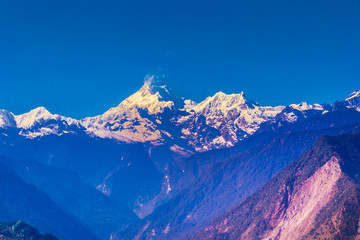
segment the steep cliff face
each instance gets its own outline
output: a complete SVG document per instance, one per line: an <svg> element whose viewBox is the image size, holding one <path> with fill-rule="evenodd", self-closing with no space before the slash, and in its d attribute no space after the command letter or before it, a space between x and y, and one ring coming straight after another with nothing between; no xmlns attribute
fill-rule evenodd
<svg viewBox="0 0 360 240"><path fill-rule="evenodd" d="M199 239L331 239L355 239L359 238L360 198L360 175L360 133L352 135L342 135L334 137L325 136L319 139L312 149L307 152L270 181L266 185L243 202L215 220L200 231L195 234Z"/></svg>
<svg viewBox="0 0 360 240"><path fill-rule="evenodd" d="M299 240L303 235L305 233L309 232L311 226L320 210L327 205L332 198L333 200L336 189L336 183L341 178L342 174L338 159L336 157L332 157L329 161L315 172L314 175L305 181L300 186L296 186L292 194L288 198L290 201L286 209L276 208L274 213L277 215L281 214L281 219L270 219L277 221L277 223L274 229L265 235L264 239L288 239L292 237Z"/></svg>

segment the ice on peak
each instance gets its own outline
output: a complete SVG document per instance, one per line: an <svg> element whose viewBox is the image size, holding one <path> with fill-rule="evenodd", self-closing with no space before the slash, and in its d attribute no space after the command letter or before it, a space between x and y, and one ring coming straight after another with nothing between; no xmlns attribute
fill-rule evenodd
<svg viewBox="0 0 360 240"><path fill-rule="evenodd" d="M184 108L185 110L189 110L196 106L198 103L192 100L186 99L188 100L184 100Z"/></svg>
<svg viewBox="0 0 360 240"><path fill-rule="evenodd" d="M207 112L212 109L216 109L222 111L228 111L235 108L239 109L243 109L249 107L246 105L250 105L256 104L252 102L247 100L243 92L236 94L226 94L220 91L221 92L217 92L214 96L210 97L208 97L203 101L196 105L192 110L203 113L203 115L205 110Z"/></svg>
<svg viewBox="0 0 360 240"><path fill-rule="evenodd" d="M141 92L145 94L158 95L159 98L163 98L167 96L165 95L170 95L170 89L165 85L155 85L155 76L153 75L151 76L147 75L144 80L144 84L143 85L140 89L139 92Z"/></svg>
<svg viewBox="0 0 360 240"><path fill-rule="evenodd" d="M10 112L9 111L0 109L0 128L15 127L16 127L16 123L14 117L14 115Z"/></svg>
<svg viewBox="0 0 360 240"><path fill-rule="evenodd" d="M30 114L34 115L38 117L43 116L48 116L52 114L45 108L46 107L41 106L39 107L38 107L30 111L28 114Z"/></svg>
<svg viewBox="0 0 360 240"><path fill-rule="evenodd" d="M230 136L233 140L227 140L225 144L232 144L243 137L236 135L239 133L244 132L251 135L259 128L260 124L273 118L285 108L283 106L275 107L262 107L257 103L246 99L244 92L236 94L226 94L222 92L218 92L213 96L207 98L191 109L193 111L197 114L205 116L207 124L217 129L224 135Z"/></svg>
<svg viewBox="0 0 360 240"><path fill-rule="evenodd" d="M360 97L360 90L355 90L357 91L352 92L346 100L347 101L351 100L352 99Z"/></svg>
<svg viewBox="0 0 360 240"><path fill-rule="evenodd" d="M107 112L105 114L113 113L118 112L118 113L128 110L126 109L138 108L142 109L147 110L149 114L155 114L161 112L163 112L165 108L170 108L174 106L174 103L171 101L165 101L169 99L161 95L159 91L157 91L156 86L150 85L149 83L145 83L140 89L140 90L136 92L127 98L123 101L116 107L111 109ZM159 88L169 91L164 85Z"/></svg>
<svg viewBox="0 0 360 240"><path fill-rule="evenodd" d="M349 108L353 108L357 110L358 111L360 111L360 90L357 90L350 94L350 95L345 101L349 104L348 106Z"/></svg>
<svg viewBox="0 0 360 240"><path fill-rule="evenodd" d="M17 127L20 128L26 129L31 128L34 124L36 122L40 120L46 120L50 119L54 117L45 107L38 107L34 109L30 111L30 112L15 116L16 124L17 122Z"/></svg>
<svg viewBox="0 0 360 240"><path fill-rule="evenodd" d="M157 123L142 115L143 111L145 111L150 115L154 115L159 113L163 113L166 109L180 109L184 107L184 99L175 97L166 86L157 86L152 84L152 79L150 78L144 81L144 85L136 92L124 100L116 107L110 109L102 115L83 119L81 121L83 125L88 131L93 133L97 136L115 138L119 140L141 142L158 140L162 138L162 132L156 127Z"/></svg>
<svg viewBox="0 0 360 240"><path fill-rule="evenodd" d="M301 102L300 104L292 104L288 106L294 109L299 111L316 110L323 110L323 106L322 106L319 104L309 104L305 102Z"/></svg>
<svg viewBox="0 0 360 240"><path fill-rule="evenodd" d="M20 115L16 115L15 117L16 125L18 128L28 129L32 127L37 123L42 121L53 120L61 120L65 122L69 125L79 125L79 121L71 118L64 117L60 115L56 114L51 114L46 108L41 106L34 109L26 113Z"/></svg>
<svg viewBox="0 0 360 240"><path fill-rule="evenodd" d="M243 100L245 102L246 100L244 92L242 91L239 93L237 93L227 94L221 91L217 92L214 96L206 98L209 99L219 99L224 100L234 98L238 98L236 99Z"/></svg>
<svg viewBox="0 0 360 240"><path fill-rule="evenodd" d="M157 93L153 91L154 85L153 85L149 83L144 83L142 86L137 92L139 92L146 95L149 94L153 95Z"/></svg>
<svg viewBox="0 0 360 240"><path fill-rule="evenodd" d="M152 95L157 96L159 100L163 100L164 101L171 98L172 93L170 92L171 90L165 85L160 86L154 85L150 85L146 83L139 89L139 91L137 92L141 93L141 96L145 96Z"/></svg>
<svg viewBox="0 0 360 240"><path fill-rule="evenodd" d="M125 111L132 109L141 109L145 110L150 114L155 114L163 112L166 109L183 109L185 105L183 98L177 95L169 88L165 85L154 85L154 76L147 76L144 81L144 83L140 89L136 92L121 102L118 106L111 109L104 113L104 115L108 115L121 114Z"/></svg>
<svg viewBox="0 0 360 240"><path fill-rule="evenodd" d="M244 96L244 92L242 91L239 93L237 93L227 94L221 91L217 92L214 96L214 97L218 96L218 97L233 96L231 97L236 96Z"/></svg>
<svg viewBox="0 0 360 240"><path fill-rule="evenodd" d="M228 95L224 93L225 92L220 91L216 93L213 97L220 97Z"/></svg>

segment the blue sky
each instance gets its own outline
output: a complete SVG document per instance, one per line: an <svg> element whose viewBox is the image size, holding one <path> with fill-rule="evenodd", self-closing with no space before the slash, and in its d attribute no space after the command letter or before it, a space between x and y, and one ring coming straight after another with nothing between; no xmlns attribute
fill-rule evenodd
<svg viewBox="0 0 360 240"><path fill-rule="evenodd" d="M145 1L132 0L82 1L31 1L1 0L0 8L0 107L18 114L41 105L56 113L77 118L99 114L114 106L141 87L144 77L149 74L164 76L162 81L181 95L199 101L219 91L230 93L244 91L248 98L257 101L263 105L275 105L296 103L302 101L323 103L345 98L352 91L360 88L360 1L258 1L210 1L183 0Z"/></svg>

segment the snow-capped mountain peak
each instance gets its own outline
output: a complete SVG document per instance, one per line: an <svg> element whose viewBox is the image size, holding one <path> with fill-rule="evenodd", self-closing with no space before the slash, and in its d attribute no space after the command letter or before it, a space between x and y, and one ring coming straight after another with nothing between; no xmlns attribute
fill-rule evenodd
<svg viewBox="0 0 360 240"><path fill-rule="evenodd" d="M202 143L197 143L196 140L193 141L197 151L205 151L212 148L214 146L231 146L235 143L254 133L259 127L261 123L271 120L285 108L281 106L277 107L261 107L258 103L248 100L243 92L236 94L226 94L222 92L218 92L213 97L208 97L203 101L187 111L194 113L190 116L181 118L181 122L191 124L193 116L199 120L194 122L201 122L201 118L205 117L207 125L217 130L219 134L214 133L217 137L207 144ZM185 137L189 139L191 134L202 137L198 132L200 131L193 132L183 129L184 138Z"/></svg>
<svg viewBox="0 0 360 240"><path fill-rule="evenodd" d="M349 101L355 98L360 98L360 90L355 90L357 91L352 92L346 100L347 101Z"/></svg>
<svg viewBox="0 0 360 240"><path fill-rule="evenodd" d="M121 114L125 111L133 109L139 109L146 110L150 115L161 113L166 109L179 109L184 107L184 99L173 94L171 90L166 86L159 86L153 85L149 82L145 82L143 86L136 92L121 102L118 106L111 109L104 113L104 116L116 115Z"/></svg>
<svg viewBox="0 0 360 240"><path fill-rule="evenodd" d="M71 128L81 129L82 127L79 121L71 118L66 117L56 114L51 114L46 108L42 107L38 107L30 111L30 112L19 115L13 116L16 123L15 127L21 129L20 134L28 138L33 138L41 136L53 134L60 135L64 133L68 133L72 132Z"/></svg>
<svg viewBox="0 0 360 240"><path fill-rule="evenodd" d="M226 94L220 91L213 96L212 97L208 97L203 101L199 103L199 104L192 108L195 112L198 112L204 115L206 115L212 112L213 111L219 111L225 113L232 110L233 109L245 110L246 109L251 108L258 104L255 103L247 100L244 93L242 92L241 92L237 94Z"/></svg>
<svg viewBox="0 0 360 240"><path fill-rule="evenodd" d="M38 107L30 111L30 112L15 116L15 120L18 128L28 129L32 127L34 124L35 123L41 120L46 120L50 119L55 118L55 115L52 115L46 108L42 107Z"/></svg>
<svg viewBox="0 0 360 240"><path fill-rule="evenodd" d="M166 86L158 86L151 84L151 81L145 81L144 85L136 92L124 100L116 107L112 108L103 114L98 116L82 119L82 124L91 132L98 136L113 138L124 141L133 141L137 142L154 141L161 141L163 138L163 134L170 136L170 134L166 132L162 132L158 130L157 125L161 122L158 118L157 120L150 119L144 115L148 114L153 116L157 116L167 110L175 111L184 108L185 104L183 98L177 96Z"/></svg>
<svg viewBox="0 0 360 240"><path fill-rule="evenodd" d="M139 90L124 100L117 106L110 109L103 114L78 120L67 118L57 114L52 114L42 106L17 116L4 110L0 110L0 127L5 129L11 127L19 129L19 134L31 138L53 134L61 135L68 133L81 133L85 132L90 135L105 138L110 138L126 142L149 142L155 145L170 143L190 151L205 151L216 148L229 147L255 133L263 125L265 129L272 129L296 122L309 117L325 113L332 110L330 105L309 104L304 102L287 106L262 106L246 98L244 92L229 94L218 92L199 103L180 97L173 93L171 89L166 86L159 86L152 84L151 78L147 78ZM354 91L346 100L341 102L345 106L360 111L360 91Z"/></svg>
<svg viewBox="0 0 360 240"><path fill-rule="evenodd" d="M198 103L192 100L186 99L188 100L184 100L184 110L190 110L195 107Z"/></svg>
<svg viewBox="0 0 360 240"><path fill-rule="evenodd" d="M290 107L299 111L316 110L325 110L322 108L324 107L319 104L309 104L305 102L301 102L300 104L293 104L289 105Z"/></svg>
<svg viewBox="0 0 360 240"><path fill-rule="evenodd" d="M348 103L348 107L350 108L357 109L355 110L360 111L360 90L357 90L350 94L350 96L344 101Z"/></svg>
<svg viewBox="0 0 360 240"><path fill-rule="evenodd" d="M140 89L140 90L133 94L122 102L120 104L117 108L126 109L135 108L146 109L149 114L155 114L161 112L163 112L165 108L174 108L174 102L168 100L166 95L163 97L158 89L163 90L166 94L170 90L165 86L156 87L145 83Z"/></svg>
<svg viewBox="0 0 360 240"><path fill-rule="evenodd" d="M16 124L14 116L11 112L4 110L0 110L0 128L15 127L16 127Z"/></svg>

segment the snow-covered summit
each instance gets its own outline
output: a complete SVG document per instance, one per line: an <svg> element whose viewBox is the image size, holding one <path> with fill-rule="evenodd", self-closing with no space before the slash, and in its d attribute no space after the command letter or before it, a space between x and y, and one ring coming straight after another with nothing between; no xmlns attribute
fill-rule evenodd
<svg viewBox="0 0 360 240"><path fill-rule="evenodd" d="M357 90L350 94L350 96L345 100L348 104L348 107L356 109L358 111L360 111L360 90Z"/></svg>
<svg viewBox="0 0 360 240"><path fill-rule="evenodd" d="M360 90L355 90L357 91L352 92L349 96L345 101L348 101L355 98L360 98Z"/></svg>
<svg viewBox="0 0 360 240"><path fill-rule="evenodd" d="M214 96L206 98L205 100L197 105L193 109L194 111L203 115L207 118L207 122L213 127L217 128L224 124L226 125L230 124L235 127L234 132L237 128L251 135L259 126L262 122L267 121L272 118L277 114L281 112L284 108L283 106L275 107L261 107L258 103L248 100L243 92L236 94L226 94L222 92L217 92ZM230 129L228 125L226 129ZM235 139L235 134L233 134Z"/></svg>
<svg viewBox="0 0 360 240"><path fill-rule="evenodd" d="M174 101L171 101L170 95L170 91L167 86L155 86L145 83L138 91L127 98L123 101L116 107L112 108L103 115L113 114L118 112L122 112L129 109L136 108L146 110L150 114L155 114L163 112L167 108L172 109L175 105Z"/></svg>
<svg viewBox="0 0 360 240"><path fill-rule="evenodd" d="M248 100L243 92L236 94L226 94L222 92L218 92L214 96L208 97L203 101L188 110L191 115L180 118L179 122L190 127L182 130L183 136L185 138L190 139L192 145L194 145L197 151L204 151L217 147L231 146L235 143L248 136L253 134L259 127L261 123L272 119L285 108L281 106L277 107L261 107L258 103ZM212 129L216 129L218 133L213 132L209 135L214 135L213 139L209 139L206 143L202 142L207 138L208 131ZM211 128L206 128L203 122L201 125L203 116L205 119L205 124Z"/></svg>
<svg viewBox="0 0 360 240"><path fill-rule="evenodd" d="M304 102L287 106L263 106L246 98L244 92L229 94L219 92L198 103L191 100L187 100L174 94L171 89L166 86L158 86L152 83L153 77L147 77L139 90L124 100L117 106L110 109L103 114L78 120L51 113L42 106L20 115L15 115L5 110L0 110L0 128L18 128L19 134L31 138L52 134L60 135L70 133L84 133L103 138L110 138L125 142L149 142L153 144L162 144L171 143L174 149L182 148L188 151L205 151L216 148L231 146L259 130L263 125L265 130L279 127L330 111L336 111L330 105L310 104ZM345 106L360 111L360 91L354 91L346 100L341 102Z"/></svg>
<svg viewBox="0 0 360 240"><path fill-rule="evenodd" d="M0 128L15 127L16 127L16 124L14 116L11 112L4 110L0 110Z"/></svg>
<svg viewBox="0 0 360 240"><path fill-rule="evenodd" d="M47 120L55 118L55 116L50 113L46 108L42 107L38 107L30 111L30 112L15 116L15 118L17 125L18 128L28 129L32 127L35 123L43 120Z"/></svg>
<svg viewBox="0 0 360 240"><path fill-rule="evenodd" d="M212 97L208 97L193 108L191 109L202 114L207 115L212 113L212 111L222 112L223 113L228 112L234 109L245 109L252 108L258 104L247 100L245 97L244 93L242 92L238 94L226 94L220 91L213 96Z"/></svg>
<svg viewBox="0 0 360 240"><path fill-rule="evenodd" d="M51 114L46 108L41 106L30 111L30 112L15 116L16 126L23 129L28 129L34 126L35 124L48 121L48 120L52 120L63 121L70 125L77 124L78 124L78 121L74 119L65 117L57 114Z"/></svg>
<svg viewBox="0 0 360 240"><path fill-rule="evenodd" d="M301 102L300 104L292 104L288 106L299 111L316 110L324 110L323 106L319 104L309 104L305 102Z"/></svg>
<svg viewBox="0 0 360 240"><path fill-rule="evenodd" d="M183 109L187 111L187 110L191 110L192 109L197 105L198 105L198 103L192 100L186 99L188 100L184 100L184 107Z"/></svg>
<svg viewBox="0 0 360 240"><path fill-rule="evenodd" d="M124 141L133 141L137 142L154 141L163 141L163 134L169 136L170 134L166 132L161 132L156 126L162 122L159 119L155 120L149 118L143 115L146 114L155 116L164 113L165 110L175 111L185 106L184 99L173 94L167 86L158 86L151 84L151 81L145 81L144 85L136 92L124 100L117 106L108 110L104 114L93 117L86 118L80 121L86 127L89 132L101 137L106 137L113 138Z"/></svg>
<svg viewBox="0 0 360 240"><path fill-rule="evenodd" d="M20 134L28 138L32 138L39 137L46 135L54 134L59 135L72 132L70 129L81 129L82 127L78 120L66 117L56 114L51 114L46 108L42 107L38 107L26 113L19 115L14 115L14 123L12 127L20 129Z"/></svg>

